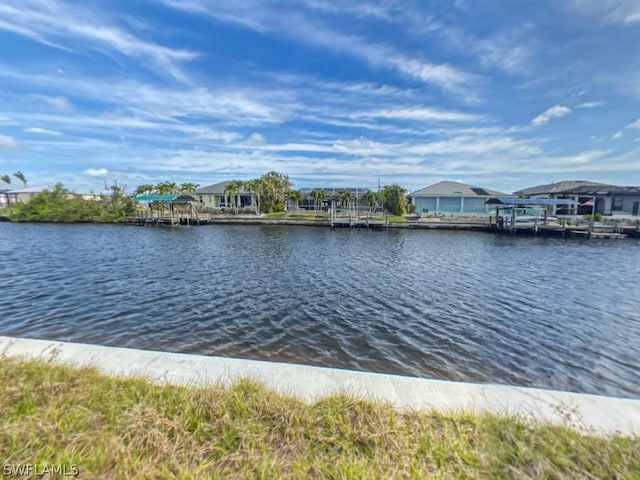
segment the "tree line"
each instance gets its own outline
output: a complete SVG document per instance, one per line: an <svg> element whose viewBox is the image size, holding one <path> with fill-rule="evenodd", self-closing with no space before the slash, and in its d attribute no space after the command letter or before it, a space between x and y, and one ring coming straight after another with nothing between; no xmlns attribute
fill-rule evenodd
<svg viewBox="0 0 640 480"><path fill-rule="evenodd" d="M316 211L321 210L325 201L331 201L345 209L364 204L370 207L374 212L382 209L394 215L403 215L407 213L406 189L396 184L383 186L377 192L369 190L357 200L352 190L340 189L333 195L322 189L316 189L307 194L293 188L288 176L282 173L271 171L257 178L246 181L233 180L226 183L224 192L229 198L228 206L237 213L241 203L241 195L246 194L252 195L252 206L257 214L285 211L287 200L297 209L304 198L312 202ZM59 182L53 188L36 194L27 202L18 202L13 205L12 219L20 221L67 222L121 222L124 216L135 215L136 205L132 195L128 194L122 186L115 182L106 188L110 193L98 195L88 199L70 192ZM169 181L154 184L142 184L135 188L133 195L156 194L194 194L200 185L195 183L187 182L180 184ZM27 180L21 172L17 172L13 175L26 186ZM11 180L7 174L0 176L8 184Z"/></svg>
<svg viewBox="0 0 640 480"><path fill-rule="evenodd" d="M126 193L123 187L114 182L111 186L107 187L110 193L96 196L90 199L85 199L80 195L69 192L62 183L57 183L52 189L43 191L36 194L27 202L18 202L12 205L12 212L11 219L20 222L62 222L85 223L113 223L122 222L124 216L132 215L135 211L135 206L132 197Z"/></svg>

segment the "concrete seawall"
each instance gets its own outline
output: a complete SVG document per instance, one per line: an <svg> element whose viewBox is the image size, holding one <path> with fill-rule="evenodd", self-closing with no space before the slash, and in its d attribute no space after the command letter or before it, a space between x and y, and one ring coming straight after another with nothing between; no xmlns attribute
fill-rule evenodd
<svg viewBox="0 0 640 480"><path fill-rule="evenodd" d="M275 390L310 401L334 393L345 392L389 402L398 408L435 409L442 412L468 411L476 413L488 412L518 414L531 419L561 424L596 434L622 433L640 435L640 400L616 398L539 389L489 384L478 384L416 378L283 363L140 350L0 336L0 355L4 357L47 360L56 363L79 366L94 366L104 373L125 376L144 376L155 382L188 385L205 385L221 381L227 383L242 377L252 378Z"/></svg>
<svg viewBox="0 0 640 480"><path fill-rule="evenodd" d="M254 217L211 217L205 221L207 225L226 224L253 225L284 225L313 226L330 227L330 221L323 219L297 219L293 218L273 219ZM443 222L419 222L410 221L406 222L388 222L388 228L410 229L449 230L465 230L486 231L490 228L487 224L481 223Z"/></svg>

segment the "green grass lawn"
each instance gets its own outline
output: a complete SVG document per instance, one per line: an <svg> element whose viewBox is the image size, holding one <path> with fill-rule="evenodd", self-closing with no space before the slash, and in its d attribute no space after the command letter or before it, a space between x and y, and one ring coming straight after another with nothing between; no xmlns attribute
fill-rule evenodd
<svg viewBox="0 0 640 480"><path fill-rule="evenodd" d="M277 478L391 479L396 478L511 478L515 479L640 478L640 439L618 436L605 438L585 436L567 428L524 422L518 418L394 410L391 406L342 395L328 397L310 404L272 392L249 380L242 380L229 387L219 385L203 388L154 385L143 379L127 379L105 376L92 369L75 369L36 361L22 362L1 358L0 363L0 455L5 465L30 464L77 464L83 478L126 479Z"/></svg>
<svg viewBox="0 0 640 480"><path fill-rule="evenodd" d="M328 219L329 215L326 213L312 214L314 213L300 213L300 214L284 212L276 212L274 213L263 214L261 218L274 219L309 219L313 220L318 219Z"/></svg>

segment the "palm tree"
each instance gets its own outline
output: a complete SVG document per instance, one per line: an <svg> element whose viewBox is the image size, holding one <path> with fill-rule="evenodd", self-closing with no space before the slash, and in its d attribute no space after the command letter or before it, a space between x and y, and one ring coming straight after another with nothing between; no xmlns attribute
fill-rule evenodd
<svg viewBox="0 0 640 480"><path fill-rule="evenodd" d="M323 190L314 190L310 193L314 200L314 210L318 211L323 201L326 197L327 195L325 191Z"/></svg>
<svg viewBox="0 0 640 480"><path fill-rule="evenodd" d="M155 187L151 184L142 184L137 187L134 193L137 197L137 195L150 194L153 192L154 188Z"/></svg>
<svg viewBox="0 0 640 480"><path fill-rule="evenodd" d="M303 197L303 193L299 190L291 190L292 191L289 191L287 197L288 195L289 200L291 200L296 210L299 208L300 201L301 201Z"/></svg>
<svg viewBox="0 0 640 480"><path fill-rule="evenodd" d="M16 172L12 175L24 184L23 185L25 188L27 185L27 180L23 173L19 171Z"/></svg>
<svg viewBox="0 0 640 480"><path fill-rule="evenodd" d="M11 183L11 179L10 175L6 174L1 176L0 175L0 180L4 181L5 183L9 184Z"/></svg>
<svg viewBox="0 0 640 480"><path fill-rule="evenodd" d="M163 182L159 183L154 187L158 194L172 194L177 193L177 184L174 182Z"/></svg>
<svg viewBox="0 0 640 480"><path fill-rule="evenodd" d="M197 189L198 189L200 185L195 183L187 182L180 184L180 192L188 194L195 193Z"/></svg>
<svg viewBox="0 0 640 480"><path fill-rule="evenodd" d="M245 182L244 186L246 191L252 193L253 201L256 211L256 215L260 215L260 199L262 191L264 187L263 182L258 178Z"/></svg>
<svg viewBox="0 0 640 480"><path fill-rule="evenodd" d="M349 209L349 205L351 201L353 198L353 192L349 190L341 190L337 192L337 197L340 201L344 211Z"/></svg>
<svg viewBox="0 0 640 480"><path fill-rule="evenodd" d="M362 198L365 201L366 205L367 203L374 214L377 209L378 203L378 195L375 193L377 192L369 191L364 194Z"/></svg>
<svg viewBox="0 0 640 480"><path fill-rule="evenodd" d="M234 199L234 209L236 215L238 212L238 206L240 194L240 190L244 187L244 182L239 180L230 180L225 186L225 195L230 194L235 194ZM230 200L232 195L229 195Z"/></svg>

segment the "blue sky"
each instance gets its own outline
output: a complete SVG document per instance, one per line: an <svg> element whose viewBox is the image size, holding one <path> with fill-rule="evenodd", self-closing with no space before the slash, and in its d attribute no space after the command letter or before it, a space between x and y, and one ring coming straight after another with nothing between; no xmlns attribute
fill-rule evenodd
<svg viewBox="0 0 640 480"><path fill-rule="evenodd" d="M82 2L54 0L2 0L0 12L0 174L23 171L32 185L59 181L76 190L101 191L114 179L129 187L166 180L191 181L204 185L231 178L250 179L272 170L288 173L297 188L324 185L373 187L396 182L412 191L440 180L454 180L507 191L563 179L584 179L624 185L640 185L640 0L538 0L534 2L450 0L417 1L407 0L356 1L304 0L293 1L221 0L105 0Z"/></svg>

